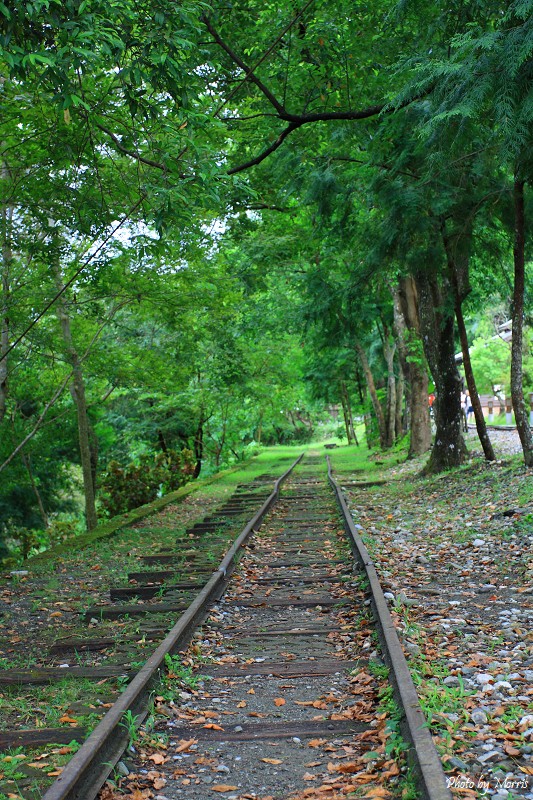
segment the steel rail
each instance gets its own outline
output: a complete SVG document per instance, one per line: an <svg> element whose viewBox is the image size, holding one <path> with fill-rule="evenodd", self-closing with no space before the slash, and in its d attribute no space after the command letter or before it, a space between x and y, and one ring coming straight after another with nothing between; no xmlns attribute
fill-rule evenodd
<svg viewBox="0 0 533 800"><path fill-rule="evenodd" d="M229 575L234 569L236 557L244 543L259 525L279 496L279 488L303 457L303 453L275 482L273 490L261 507L250 520L231 546L217 569L174 626L91 734L79 750L67 764L62 773L44 794L42 800L93 800L129 743L129 731L124 723L125 715L129 713L135 717L138 726L146 716L151 689L164 669L165 658L186 644L197 626L206 616L212 602L222 595Z"/></svg>
<svg viewBox="0 0 533 800"><path fill-rule="evenodd" d="M421 800L451 800L452 795L447 783L442 764L432 738L393 622L376 570L359 532L363 528L354 523L343 494L333 476L330 458L326 456L328 467L328 480L335 493L354 555L365 571L370 585L371 601L385 660L390 669L389 678L394 690L395 696L404 716L401 722L402 733L411 746L408 753L408 759L416 775Z"/></svg>

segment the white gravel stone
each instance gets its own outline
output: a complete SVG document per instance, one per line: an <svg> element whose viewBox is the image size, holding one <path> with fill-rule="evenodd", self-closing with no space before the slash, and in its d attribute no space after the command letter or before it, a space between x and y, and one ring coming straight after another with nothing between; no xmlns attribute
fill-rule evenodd
<svg viewBox="0 0 533 800"><path fill-rule="evenodd" d="M488 721L488 717L486 713L481 709L474 709L470 715L472 722L476 725L485 725Z"/></svg>

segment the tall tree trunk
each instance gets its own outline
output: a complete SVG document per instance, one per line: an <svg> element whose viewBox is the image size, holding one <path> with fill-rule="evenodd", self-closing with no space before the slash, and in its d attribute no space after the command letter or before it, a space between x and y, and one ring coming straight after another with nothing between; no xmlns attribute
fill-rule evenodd
<svg viewBox="0 0 533 800"><path fill-rule="evenodd" d="M356 446L359 447L359 443L357 435L355 429L352 410L350 398L345 381L342 382L344 389L348 420L349 429L353 440Z"/></svg>
<svg viewBox="0 0 533 800"><path fill-rule="evenodd" d="M10 289L11 281L10 273L13 256L11 245L11 229L13 210L10 206L2 205L1 223L2 227L1 235L2 241L2 261L1 268L2 272L0 316L0 422L4 419L7 405L7 383L8 367L7 352L9 348L9 331L10 327L9 318ZM3 164L0 173L2 181L10 176L7 167Z"/></svg>
<svg viewBox="0 0 533 800"><path fill-rule="evenodd" d="M514 207L515 227L513 252L514 262L514 279L512 321L511 376L511 392L516 424L523 451L525 465L529 467L533 466L533 437L527 414L523 390L523 328L525 279L525 215L524 204L525 182L515 176L514 187Z"/></svg>
<svg viewBox="0 0 533 800"><path fill-rule="evenodd" d="M168 452L168 447L162 430L159 428L157 431L157 436L159 447L162 453L167 454Z"/></svg>
<svg viewBox="0 0 533 800"><path fill-rule="evenodd" d="M455 360L455 352L453 300L449 283L444 281L444 293L440 288L434 273L420 273L417 277L422 338L428 363L432 372L436 390L436 433L432 452L424 471L428 474L435 473L461 465L466 457L466 448L462 433L462 422L460 397L461 383Z"/></svg>
<svg viewBox="0 0 533 800"><path fill-rule="evenodd" d="M387 395L386 418L386 447L392 447L395 440L396 416L396 380L394 372L394 357L396 348L388 327L384 323L383 340L383 352L387 368Z"/></svg>
<svg viewBox="0 0 533 800"><path fill-rule="evenodd" d="M392 293L394 313L394 328L398 357L400 368L397 391L396 416L396 438L400 438L409 430L410 424L410 410L411 400L410 396L411 392L407 346L406 347L407 335L406 324L402 314L399 288L397 285ZM405 411L403 406L405 400Z"/></svg>
<svg viewBox="0 0 533 800"><path fill-rule="evenodd" d="M341 402L346 434L348 446L352 443L352 436L351 432L350 423L346 399L346 391L345 382L341 380L340 383L340 390Z"/></svg>
<svg viewBox="0 0 533 800"><path fill-rule="evenodd" d="M408 333L407 358L409 382L410 386L410 442L408 458L413 458L427 452L431 446L431 426L428 402L428 375L421 337L418 292L414 278L410 276L405 276L400 278L398 293L401 311Z"/></svg>
<svg viewBox="0 0 533 800"><path fill-rule="evenodd" d="M42 520L45 528L49 528L49 521L37 484L36 484L31 465L31 459L29 455L22 453L21 457L29 477L32 488L36 498Z"/></svg>
<svg viewBox="0 0 533 800"><path fill-rule="evenodd" d="M442 238L446 256L450 280L454 295L455 314L460 338L465 376L474 414L478 436L484 452L485 458L489 461L494 461L495 457L484 417L471 362L466 328L462 311L462 303L470 291L468 272L469 261L470 235L468 225L466 237L464 233L465 226L460 226L461 233L457 236L449 236L443 223L441 227Z"/></svg>
<svg viewBox="0 0 533 800"><path fill-rule="evenodd" d="M399 439L403 436L404 432L403 422L404 414L403 404L405 392L406 383L405 383L403 370L400 367L400 370L397 382L395 417L395 440Z"/></svg>
<svg viewBox="0 0 533 800"><path fill-rule="evenodd" d="M383 412L377 393L373 376L364 350L360 343L355 342L355 349L359 357L365 380L371 399L373 409L377 420L379 432L380 446L382 449L386 449L386 442L387 442L385 418Z"/></svg>
<svg viewBox="0 0 533 800"><path fill-rule="evenodd" d="M70 388L77 412L78 433L84 490L86 523L87 530L90 531L97 527L98 522L95 504L95 486L93 478L93 469L94 457L91 452L90 437L90 425L88 417L85 386L80 358L73 341L69 314L64 292L58 300L57 311L66 348L66 354L73 373L73 378ZM53 264L56 284L58 291L63 289L63 282L59 263L54 255Z"/></svg>
<svg viewBox="0 0 533 800"><path fill-rule="evenodd" d="M196 461L193 473L193 479L199 478L202 466L203 454L204 426L203 411L201 411L198 425L194 440L194 452Z"/></svg>

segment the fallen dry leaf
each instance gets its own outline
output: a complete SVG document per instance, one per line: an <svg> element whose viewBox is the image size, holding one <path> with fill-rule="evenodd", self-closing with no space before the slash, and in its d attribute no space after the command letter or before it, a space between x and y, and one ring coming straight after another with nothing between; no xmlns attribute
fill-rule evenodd
<svg viewBox="0 0 533 800"><path fill-rule="evenodd" d="M271 764L279 764L283 763L281 759L271 758L261 758L260 760L263 762Z"/></svg>
<svg viewBox="0 0 533 800"><path fill-rule="evenodd" d="M164 763L168 760L165 756L160 753L154 753L147 757L150 760L155 764L159 765Z"/></svg>
<svg viewBox="0 0 533 800"><path fill-rule="evenodd" d="M363 795L363 798L388 798L392 796L388 790L383 787L375 787L371 789L365 790L365 795Z"/></svg>
<svg viewBox="0 0 533 800"><path fill-rule="evenodd" d="M223 793L230 791L234 791L237 790L237 786L231 785L221 784L217 784L219 785L215 785L211 786L211 790L216 792Z"/></svg>
<svg viewBox="0 0 533 800"><path fill-rule="evenodd" d="M180 740L179 746L176 748L175 752L177 753L181 753L187 751L192 745L197 743L197 740L193 738L194 739L186 740Z"/></svg>
<svg viewBox="0 0 533 800"><path fill-rule="evenodd" d="M275 698L274 702L277 707L281 707L281 706L285 705L286 701L285 699L281 698Z"/></svg>

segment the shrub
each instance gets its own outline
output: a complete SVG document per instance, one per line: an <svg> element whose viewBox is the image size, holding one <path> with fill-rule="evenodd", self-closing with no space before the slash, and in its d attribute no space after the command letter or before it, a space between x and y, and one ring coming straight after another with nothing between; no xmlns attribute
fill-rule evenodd
<svg viewBox="0 0 533 800"><path fill-rule="evenodd" d="M194 470L194 454L189 450L176 451L169 450L165 453L145 454L137 462L122 467L117 461L111 461L100 483L100 500L105 511L111 516L124 513L154 500L159 496L175 490L191 480Z"/></svg>

